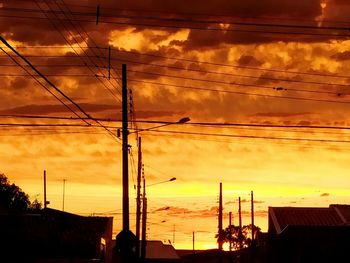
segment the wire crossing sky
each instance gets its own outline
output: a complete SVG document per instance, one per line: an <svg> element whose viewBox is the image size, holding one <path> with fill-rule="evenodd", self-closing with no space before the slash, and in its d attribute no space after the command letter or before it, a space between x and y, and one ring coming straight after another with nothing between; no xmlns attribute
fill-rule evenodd
<svg viewBox="0 0 350 263"><path fill-rule="evenodd" d="M197 233L198 248L216 248L217 217L219 182L223 183L225 221L230 210L237 219L237 199L241 196L244 224L249 222L249 194L253 189L256 200L256 223L266 231L268 206L327 206L332 203L349 203L349 190L350 94L350 43L349 22L350 3L340 0L279 1L275 0L199 1L114 1L21 0L17 1L0 1L0 36L4 41L0 45L0 161L0 171L34 198L43 199L42 172L47 170L49 207L61 209L62 179L66 179L65 211L86 215L114 215L114 234L119 233L121 226L121 148L118 135L121 129L121 64L127 64L130 177L130 227L135 229L135 193L134 189L137 157L137 135L142 136L144 171L150 188L147 194L149 205L149 238L168 242L176 231L175 248L192 248L192 231ZM100 17L96 24L96 6L100 4ZM182 118L190 118L190 122L180 123ZM176 181L157 185L176 177Z"/></svg>

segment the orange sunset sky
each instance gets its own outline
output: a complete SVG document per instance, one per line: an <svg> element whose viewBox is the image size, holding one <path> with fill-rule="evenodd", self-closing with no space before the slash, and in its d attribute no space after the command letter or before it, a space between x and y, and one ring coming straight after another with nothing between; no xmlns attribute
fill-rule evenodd
<svg viewBox="0 0 350 263"><path fill-rule="evenodd" d="M121 125L121 64L128 64L128 88L132 90L130 130L151 128L165 122L175 122L184 117L191 117L191 122L141 132L145 175L148 185L177 177L176 181L148 187L148 238L174 242L176 248L192 248L192 231L196 231L196 248L216 248L217 216L219 182L223 182L225 227L228 223L227 212L232 211L237 225L237 197L242 196L243 224L250 224L250 191L254 190L257 225L267 231L267 206L327 206L332 203L349 203L350 133L350 4L345 0L259 0L175 1L153 0L135 1L9 0L0 0L0 35L62 91L94 118L104 119L101 123L114 133ZM121 230L121 142L89 119L90 127L76 116L83 117L77 108L44 81L4 44L0 42L0 171L31 196L43 201L43 170L47 170L49 208L62 209L63 178L67 180L65 191L65 211L86 215L114 216L114 235ZM135 226L135 189L137 154L136 136L133 132L130 137L130 224L133 231ZM97 4L100 8L99 22L95 23ZM109 51L112 69L108 71ZM75 112L69 111L62 102Z"/></svg>

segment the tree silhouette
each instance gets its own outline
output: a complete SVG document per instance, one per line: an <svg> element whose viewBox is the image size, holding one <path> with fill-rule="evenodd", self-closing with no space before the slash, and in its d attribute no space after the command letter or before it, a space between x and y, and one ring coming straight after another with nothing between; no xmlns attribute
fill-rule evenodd
<svg viewBox="0 0 350 263"><path fill-rule="evenodd" d="M13 183L11 184L7 177L3 174L0 174L0 208L10 211L14 211L21 212L31 210L37 210L41 208L41 204L38 200L34 200L33 203L30 202L29 197L26 193L21 190L18 186Z"/></svg>
<svg viewBox="0 0 350 263"><path fill-rule="evenodd" d="M250 247L252 243L251 236L252 228L252 224L243 226L241 230L240 230L239 226L231 225L224 229L220 235L216 235L217 239L221 238L222 241L227 243L231 243L233 251L234 250L236 250L244 248ZM261 230L258 226L254 226L254 236L256 236Z"/></svg>

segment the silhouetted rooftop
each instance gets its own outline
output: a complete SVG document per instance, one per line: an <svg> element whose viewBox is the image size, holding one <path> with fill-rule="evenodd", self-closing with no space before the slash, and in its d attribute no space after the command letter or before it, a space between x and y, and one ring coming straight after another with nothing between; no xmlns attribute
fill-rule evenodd
<svg viewBox="0 0 350 263"><path fill-rule="evenodd" d="M328 227L337 226L344 226L350 222L350 205L331 205L328 207L321 208L317 207L269 207L269 217L271 221L269 225L270 228L273 227L277 234L281 233L286 227L291 226L330 226Z"/></svg>
<svg viewBox="0 0 350 263"><path fill-rule="evenodd" d="M176 260L180 259L176 251L172 245L168 245L164 244L160 241L147 241L146 252L146 258L149 259L171 259Z"/></svg>

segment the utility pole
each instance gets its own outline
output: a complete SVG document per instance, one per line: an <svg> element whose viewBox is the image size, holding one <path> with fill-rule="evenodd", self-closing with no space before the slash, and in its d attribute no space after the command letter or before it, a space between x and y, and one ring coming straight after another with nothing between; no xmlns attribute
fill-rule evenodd
<svg viewBox="0 0 350 263"><path fill-rule="evenodd" d="M136 208L136 236L137 240L136 247L136 254L138 258L140 255L140 230L141 210L141 180L142 160L141 141L141 137L138 137L138 165L137 184L137 189Z"/></svg>
<svg viewBox="0 0 350 263"><path fill-rule="evenodd" d="M243 248L242 237L242 220L241 205L241 197L238 198L239 206L239 234L238 232L239 238L239 246L241 250Z"/></svg>
<svg viewBox="0 0 350 263"><path fill-rule="evenodd" d="M122 63L122 164L123 164L122 168L123 202L123 231L129 231L129 198L128 167L128 109L127 84L126 65Z"/></svg>
<svg viewBox="0 0 350 263"><path fill-rule="evenodd" d="M65 187L66 179L63 179L63 194L62 207L62 211L64 211L65 207Z"/></svg>
<svg viewBox="0 0 350 263"><path fill-rule="evenodd" d="M252 225L251 229L252 233L251 231L251 237L252 241L251 245L254 246L255 242L255 233L254 216L254 194L252 190L251 193L251 225Z"/></svg>
<svg viewBox="0 0 350 263"><path fill-rule="evenodd" d="M44 209L48 208L47 207L47 203L46 188L46 170L44 170Z"/></svg>
<svg viewBox="0 0 350 263"><path fill-rule="evenodd" d="M146 230L147 212L147 205L146 190L145 177L143 173L143 200L142 205L143 203L142 216L142 232L141 251L141 262L145 262L146 256Z"/></svg>
<svg viewBox="0 0 350 263"><path fill-rule="evenodd" d="M175 235L176 231L175 224L173 226L173 246L175 246Z"/></svg>
<svg viewBox="0 0 350 263"><path fill-rule="evenodd" d="M193 254L195 254L195 233L193 230L192 235L192 240L193 250Z"/></svg>
<svg viewBox="0 0 350 263"><path fill-rule="evenodd" d="M229 224L230 236L231 238L231 236L232 230L231 232L232 227L231 229L232 223L232 212L229 212ZM232 251L232 243L230 238L229 245L229 251Z"/></svg>
<svg viewBox="0 0 350 263"><path fill-rule="evenodd" d="M222 214L223 210L222 199L222 184L220 181L220 185L219 202L219 207L218 224L218 249L221 250L223 249L222 235L223 229L223 221L222 223L223 218Z"/></svg>
<svg viewBox="0 0 350 263"><path fill-rule="evenodd" d="M136 236L130 231L129 226L129 201L128 162L128 147L129 149L128 140L128 100L127 79L126 64L122 64L122 207L123 211L122 224L123 227L121 232L116 236L116 252L120 255L122 263L134 262L135 258L136 241Z"/></svg>

